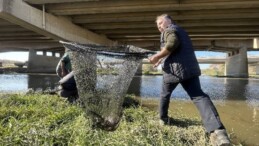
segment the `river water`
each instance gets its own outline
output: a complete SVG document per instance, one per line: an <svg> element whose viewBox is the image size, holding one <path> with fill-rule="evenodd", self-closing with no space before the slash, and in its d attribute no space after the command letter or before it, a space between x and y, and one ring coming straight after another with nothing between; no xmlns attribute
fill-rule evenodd
<svg viewBox="0 0 259 146"><path fill-rule="evenodd" d="M229 133L234 133L234 135L239 142L242 142L246 145L259 145L259 79L251 79L229 78L218 78L205 76L201 76L200 78L203 91L209 95L215 104L218 110L222 120ZM50 88L52 89L56 86L59 79L56 75L32 74L0 74L0 93L25 92L29 88L33 88L34 90L38 90ZM128 91L129 94L134 94L142 98L153 99L159 99L159 95L161 90L162 76L135 76L132 81ZM191 116L198 116L197 110L190 101L186 92L182 88L179 84L172 95L172 108L179 112L179 108L185 114Z"/></svg>

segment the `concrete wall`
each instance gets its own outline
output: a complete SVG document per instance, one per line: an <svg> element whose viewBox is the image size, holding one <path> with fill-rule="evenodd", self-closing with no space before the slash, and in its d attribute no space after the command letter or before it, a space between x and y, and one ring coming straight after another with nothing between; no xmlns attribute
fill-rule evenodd
<svg viewBox="0 0 259 146"><path fill-rule="evenodd" d="M256 66L256 75L259 75L259 64L257 65Z"/></svg>
<svg viewBox="0 0 259 146"><path fill-rule="evenodd" d="M226 58L225 67L225 74L226 76L237 77L248 77L248 64L247 53L247 49L245 48L241 48L241 49L228 53L228 57Z"/></svg>
<svg viewBox="0 0 259 146"><path fill-rule="evenodd" d="M60 57L50 56L46 56L46 53L43 53L43 55L38 55L36 54L36 50L30 49L29 53L28 68L28 72L31 73L56 73L56 67L60 59Z"/></svg>

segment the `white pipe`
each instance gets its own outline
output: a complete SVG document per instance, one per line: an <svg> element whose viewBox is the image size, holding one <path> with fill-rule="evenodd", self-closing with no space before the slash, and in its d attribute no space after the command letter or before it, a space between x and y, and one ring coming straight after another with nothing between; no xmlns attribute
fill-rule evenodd
<svg viewBox="0 0 259 146"><path fill-rule="evenodd" d="M42 17L43 21L42 19L42 25L44 29L46 29L46 25L45 12L45 3L44 5L43 3L42 8L43 16L42 14L43 18Z"/></svg>

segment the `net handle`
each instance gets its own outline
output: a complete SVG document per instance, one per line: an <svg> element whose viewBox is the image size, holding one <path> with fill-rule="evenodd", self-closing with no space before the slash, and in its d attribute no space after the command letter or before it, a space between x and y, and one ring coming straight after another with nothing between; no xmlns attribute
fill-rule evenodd
<svg viewBox="0 0 259 146"><path fill-rule="evenodd" d="M96 52L97 54L110 56L127 57L132 57L147 58L151 55L154 55L155 53L154 51L138 52L128 52L114 51L93 49L93 48L80 44L71 42L59 41L64 47L72 51L85 51ZM99 46L95 45L97 46L91 45L94 47L105 48L105 46ZM81 49L80 50L74 49L71 48L74 47ZM107 49L107 46L106 47Z"/></svg>

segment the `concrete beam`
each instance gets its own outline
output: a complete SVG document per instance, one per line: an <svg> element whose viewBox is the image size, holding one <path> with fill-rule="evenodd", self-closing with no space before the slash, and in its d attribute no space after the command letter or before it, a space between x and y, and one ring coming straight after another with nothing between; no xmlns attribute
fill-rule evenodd
<svg viewBox="0 0 259 146"><path fill-rule="evenodd" d="M0 42L0 51L3 52L13 51L20 50L37 49L45 49L58 47L62 47L62 45L57 42L24 42L16 41L15 43L11 42Z"/></svg>
<svg viewBox="0 0 259 146"><path fill-rule="evenodd" d="M43 36L41 35L30 31L24 32L18 32L14 31L16 32L1 33L0 32L0 37L12 37L10 36L16 37L21 36L19 37L32 36Z"/></svg>
<svg viewBox="0 0 259 146"><path fill-rule="evenodd" d="M101 36L90 31L82 28L74 24L69 20L64 18L55 16L44 12L33 7L21 0L0 0L0 17L11 22L38 33L56 40L65 40L78 42L83 43L93 43L106 45L110 45L114 43L114 42L110 40L103 36Z"/></svg>
<svg viewBox="0 0 259 146"><path fill-rule="evenodd" d="M210 34L219 33L224 33L222 34L229 33L236 33L234 32L242 33L253 32L258 34L259 32L259 28L257 27L252 27L246 28L246 30L244 27L226 27L222 28L208 27L200 27L186 28L185 30L189 33L212 33ZM100 30L96 31L97 33L108 34L138 34L142 33L149 34L158 33L157 27L156 29L155 27L152 29L147 28L129 29L116 29L108 30L110 29L104 30ZM245 29L241 29L243 28Z"/></svg>
<svg viewBox="0 0 259 146"><path fill-rule="evenodd" d="M1 33L18 32L25 32L29 30L26 29L21 27L13 26L3 26L5 27L1 27L0 30ZM1 18L1 14L0 12L0 16Z"/></svg>
<svg viewBox="0 0 259 146"><path fill-rule="evenodd" d="M31 4L46 4L55 3L59 3L74 2L84 2L95 1L99 1L97 0L22 0Z"/></svg>
<svg viewBox="0 0 259 146"><path fill-rule="evenodd" d="M197 58L200 65L201 64L225 64L226 59L224 58Z"/></svg>
<svg viewBox="0 0 259 146"><path fill-rule="evenodd" d="M192 41L194 46L205 46L219 48L225 48L227 50L237 50L241 48L253 48L253 41L252 39L249 39L245 40L212 40L214 41L208 40L194 40Z"/></svg>
<svg viewBox="0 0 259 146"><path fill-rule="evenodd" d="M177 11L204 10L230 9L241 8L259 8L259 2L257 1L248 1L226 2L207 2L199 3L190 1L183 3L179 4L179 2L177 1L166 1L148 0L150 1L142 0L132 0L128 1L104 1L80 3L76 3L72 5L71 4L67 4L53 5L48 6L48 11L59 15L73 15L82 14L111 13L141 12L148 12L155 11L159 12L172 11L172 10ZM247 17L251 17L248 14ZM99 8L102 7L102 9ZM228 15L227 12L226 15Z"/></svg>
<svg viewBox="0 0 259 146"><path fill-rule="evenodd" d="M230 19L232 20L232 19L236 20L237 19L256 19L259 17L259 13L251 13L250 15L244 14L236 14L229 13L231 14L204 14L196 15L192 14L184 15L183 14L179 15L175 14L176 15L172 15L174 21L182 21L191 20L195 21L202 20L207 20L211 21L216 20L224 20L226 21ZM113 16L108 17L104 17L98 18L98 16L97 15L94 19L91 15L91 17L88 15L78 16L74 17L73 22L76 23L92 23L111 22L115 23L118 22L149 22L154 21L154 20L156 17L156 15L154 16L151 15L143 17L140 12L140 14L137 15L139 16L131 17L125 15L125 17L111 17ZM48 12L56 14L55 12L50 11ZM193 25L190 22L189 26ZM250 23L248 22L246 23L242 23L245 24ZM157 16L159 14L161 13L157 13ZM253 25L256 25L254 22ZM229 25L230 23L226 24ZM76 15L78 14L73 14ZM238 24L237 22L236 25Z"/></svg>
<svg viewBox="0 0 259 146"><path fill-rule="evenodd" d="M212 51L222 52L226 52L238 50L242 47L247 47L247 50L251 51L255 50L251 47L253 46L253 41L252 39L240 40L237 39L233 40L197 40L193 39L192 42L195 50ZM153 39L148 40L144 40L140 41L141 40L129 41L120 41L119 44L125 44L137 46L139 47L157 51L160 50L160 45L159 38L156 39L158 40L151 40ZM214 42L214 44L211 43ZM257 51L256 49L255 51Z"/></svg>
<svg viewBox="0 0 259 146"><path fill-rule="evenodd" d="M189 35L193 41L196 40L210 40L208 41L217 40L249 40L253 39L254 37L249 34L243 35L244 36L232 35L210 35L202 34L200 35ZM114 39L116 39L118 41L126 41L131 42L129 41L146 40L152 40L156 41L159 40L160 35L159 34L155 35L150 34L150 35L131 35L124 35L117 34L113 35L109 35L109 38Z"/></svg>
<svg viewBox="0 0 259 146"><path fill-rule="evenodd" d="M215 46L222 46L228 48L237 48L235 49L244 48L253 48L253 39L248 39L246 40L216 40L215 42Z"/></svg>
<svg viewBox="0 0 259 146"><path fill-rule="evenodd" d="M177 24L184 28L191 27L201 27L212 26L217 27L222 26L258 26L259 24L259 19L250 19L231 19L231 21L229 20L205 20L207 21L201 20L197 20L181 21L178 23ZM140 21L138 22L115 22L110 25L111 24L106 22L98 23L87 23L89 24L82 23L85 28L93 29L97 30L106 29L130 28L156 28L156 24L149 22L151 21L145 22ZM82 18L86 16L84 15L81 16L77 18L77 16L73 17L73 22L77 22L79 23L83 21L88 18ZM127 17L126 15L125 13L125 17ZM154 15L153 20L155 17Z"/></svg>

